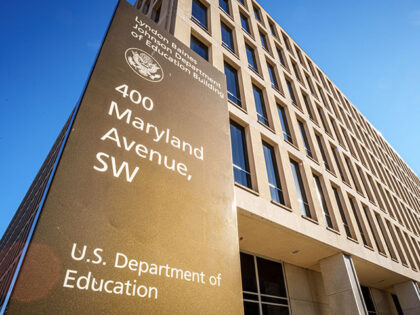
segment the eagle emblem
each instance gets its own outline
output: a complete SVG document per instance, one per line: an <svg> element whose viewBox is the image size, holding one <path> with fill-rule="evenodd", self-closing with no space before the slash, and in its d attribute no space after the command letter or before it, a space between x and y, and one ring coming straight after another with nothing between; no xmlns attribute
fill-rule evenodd
<svg viewBox="0 0 420 315"><path fill-rule="evenodd" d="M128 48L125 53L125 57L128 64L133 71L140 76L145 79L152 82L158 82L162 80L164 75L162 68L158 62L150 55L144 51L140 49L136 48Z"/></svg>

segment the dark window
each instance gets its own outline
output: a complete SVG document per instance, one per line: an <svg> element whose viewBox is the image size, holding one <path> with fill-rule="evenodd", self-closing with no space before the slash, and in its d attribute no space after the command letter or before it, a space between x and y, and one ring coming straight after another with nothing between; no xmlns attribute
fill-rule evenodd
<svg viewBox="0 0 420 315"><path fill-rule="evenodd" d="M247 44L246 45L246 51L248 62L249 67L253 70L257 72L258 72L258 70L256 58L254 49Z"/></svg>
<svg viewBox="0 0 420 315"><path fill-rule="evenodd" d="M301 77L300 76L299 71L296 64L293 62L292 63L293 71L294 71L296 78L300 81L301 81Z"/></svg>
<svg viewBox="0 0 420 315"><path fill-rule="evenodd" d="M337 150L339 149L332 147L331 148L336 164L339 171L340 176L343 181L345 181L344 173L343 173L340 162L339 161L338 153Z"/></svg>
<svg viewBox="0 0 420 315"><path fill-rule="evenodd" d="M272 86L274 89L279 90L279 88L276 74L273 66L272 65L267 63L268 70Z"/></svg>
<svg viewBox="0 0 420 315"><path fill-rule="evenodd" d="M377 231L375 227L374 228L374 224L372 221L369 213L369 209L365 206L362 206L366 216L369 227L371 231L376 245L379 252L384 253L383 247L379 240L377 236Z"/></svg>
<svg viewBox="0 0 420 315"><path fill-rule="evenodd" d="M317 107L318 113L320 117L321 123L325 131L325 132L329 134L329 131L326 124L322 111L320 107Z"/></svg>
<svg viewBox="0 0 420 315"><path fill-rule="evenodd" d="M321 183L320 178L314 174L313 176L317 192L318 199L320 203L322 211L326 224L329 228L333 228L332 220L329 211L325 197L323 191Z"/></svg>
<svg viewBox="0 0 420 315"><path fill-rule="evenodd" d="M152 13L151 17L154 22L158 23L159 21L161 11L161 7L163 6L159 5L158 7L154 7L152 10Z"/></svg>
<svg viewBox="0 0 420 315"><path fill-rule="evenodd" d="M232 152L233 163L234 181L246 187L251 188L251 179L250 175L248 158L247 153L247 149L245 135L245 131L243 127L232 121L230 123L231 140Z"/></svg>
<svg viewBox="0 0 420 315"><path fill-rule="evenodd" d="M324 164L327 170L330 170L330 168L326 154L323 146L322 141L319 135L317 134L315 135L319 148L323 161Z"/></svg>
<svg viewBox="0 0 420 315"><path fill-rule="evenodd" d="M308 202L303 182L300 171L299 164L293 160L290 160L291 167L295 183L297 193L298 197L298 201L300 205L301 211L303 215L308 217L311 218L310 208Z"/></svg>
<svg viewBox="0 0 420 315"><path fill-rule="evenodd" d="M263 48L268 51L268 45L266 37L266 35L262 33L261 32L260 30L259 34L260 32L260 37L261 43Z"/></svg>
<svg viewBox="0 0 420 315"><path fill-rule="evenodd" d="M277 36L274 24L270 23L269 24L270 30L273 36L275 37Z"/></svg>
<svg viewBox="0 0 420 315"><path fill-rule="evenodd" d="M219 7L224 10L227 14L230 14L229 5L229 1L227 0L219 0Z"/></svg>
<svg viewBox="0 0 420 315"><path fill-rule="evenodd" d="M292 83L290 81L286 80L286 82L288 90L292 103L292 104L297 106L297 103L293 88Z"/></svg>
<svg viewBox="0 0 420 315"><path fill-rule="evenodd" d="M285 43L285 45L287 49L287 50L291 51L291 49L290 45L289 40L286 36L287 35L283 34L283 39Z"/></svg>
<svg viewBox="0 0 420 315"><path fill-rule="evenodd" d="M306 95L302 93L302 95L306 109L308 113L308 115L310 118L310 119L314 120L313 114L311 108L310 104L309 103L308 97Z"/></svg>
<svg viewBox="0 0 420 315"><path fill-rule="evenodd" d="M307 83L312 94L313 95L315 95L314 92L312 84L310 79L309 76L305 75Z"/></svg>
<svg viewBox="0 0 420 315"><path fill-rule="evenodd" d="M259 315L262 308L262 314L275 315L289 315L289 310L287 294L282 264L258 257L247 254L241 252L240 256L241 262L241 269L243 288L244 311L245 315Z"/></svg>
<svg viewBox="0 0 420 315"><path fill-rule="evenodd" d="M192 18L199 24L206 29L208 29L207 11L207 7L200 2L201 1L193 0L192 5Z"/></svg>
<svg viewBox="0 0 420 315"><path fill-rule="evenodd" d="M234 52L233 31L232 33L232 31L225 23L221 22L221 26L222 40L223 45L227 48L233 52Z"/></svg>
<svg viewBox="0 0 420 315"><path fill-rule="evenodd" d="M254 13L256 19L261 22L260 10L256 7L254 5L253 9Z"/></svg>
<svg viewBox="0 0 420 315"><path fill-rule="evenodd" d="M239 106L241 106L238 77L237 71L231 66L225 62L224 67L225 74L226 78L227 87L228 99L234 103Z"/></svg>
<svg viewBox="0 0 420 315"><path fill-rule="evenodd" d="M383 236L385 243L386 246L392 258L396 259L396 256L394 251L390 243L389 244L388 234L387 234L384 226L379 214L377 213L375 213L375 217L378 224L380 230Z"/></svg>
<svg viewBox="0 0 420 315"><path fill-rule="evenodd" d="M304 145L306 153L309 157L313 157L312 154L310 146L306 133L304 125L301 121L298 120L298 123L300 131Z"/></svg>
<svg viewBox="0 0 420 315"><path fill-rule="evenodd" d="M356 223L357 225L363 241L364 245L368 245L369 247L369 243L363 229L359 215L356 208L355 201L353 198L349 198L350 203L354 217L355 217Z"/></svg>
<svg viewBox="0 0 420 315"><path fill-rule="evenodd" d="M293 142L292 140L286 114L283 106L278 105L278 113L280 120L282 126L284 139L291 143Z"/></svg>
<svg viewBox="0 0 420 315"><path fill-rule="evenodd" d="M248 33L250 33L250 29L249 25L248 18L242 14L240 14L241 24L243 29Z"/></svg>
<svg viewBox="0 0 420 315"><path fill-rule="evenodd" d="M279 203L284 204L284 199L280 180L277 166L276 159L273 147L264 142L263 143L263 148L266 166L268 179L270 190L272 200Z"/></svg>
<svg viewBox="0 0 420 315"><path fill-rule="evenodd" d="M191 34L190 48L204 59L208 61L209 60L208 51L208 47L204 44L198 39L192 35Z"/></svg>
<svg viewBox="0 0 420 315"><path fill-rule="evenodd" d="M369 314L375 315L377 314L376 311L371 295L370 290L369 288L365 286L361 286L361 289L363 297L368 313Z"/></svg>
<svg viewBox="0 0 420 315"><path fill-rule="evenodd" d="M254 101L256 106L257 114L258 121L268 126L269 126L265 104L262 90L257 87L253 84L253 89Z"/></svg>
<svg viewBox="0 0 420 315"><path fill-rule="evenodd" d="M352 236L350 228L345 214L344 211L337 188L333 187L332 188L336 201L339 211L341 217L345 230L347 236L351 238Z"/></svg>
<svg viewBox="0 0 420 315"><path fill-rule="evenodd" d="M282 50L279 48L278 47L277 51L280 62L282 66L286 67L286 65L283 54Z"/></svg>
<svg viewBox="0 0 420 315"><path fill-rule="evenodd" d="M345 157L345 161L349 170L353 183L357 191L360 192L359 186L357 181L356 183L356 178L354 176L353 171L350 160L349 159Z"/></svg>

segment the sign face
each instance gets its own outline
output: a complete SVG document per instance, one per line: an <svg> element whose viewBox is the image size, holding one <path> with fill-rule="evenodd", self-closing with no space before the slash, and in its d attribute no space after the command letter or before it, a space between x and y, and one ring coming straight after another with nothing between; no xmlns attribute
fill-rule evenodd
<svg viewBox="0 0 420 315"><path fill-rule="evenodd" d="M10 300L6 311L10 314L242 314L242 302L236 212L233 208L233 185L225 82L224 75L126 2L120 1L80 105Z"/></svg>

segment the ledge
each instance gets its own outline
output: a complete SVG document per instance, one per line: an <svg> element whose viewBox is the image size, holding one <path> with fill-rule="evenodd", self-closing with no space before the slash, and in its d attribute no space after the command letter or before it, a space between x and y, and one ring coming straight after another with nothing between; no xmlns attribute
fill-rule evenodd
<svg viewBox="0 0 420 315"><path fill-rule="evenodd" d="M240 110L246 114L247 114L249 113L245 110L247 109L245 109L232 101L229 99L228 98L228 103L232 104L236 108Z"/></svg>
<svg viewBox="0 0 420 315"><path fill-rule="evenodd" d="M326 228L327 230L332 232L338 235L340 235L342 234L338 231L334 229L327 226Z"/></svg>
<svg viewBox="0 0 420 315"><path fill-rule="evenodd" d="M399 261L395 258L391 257L391 260L397 263L399 263Z"/></svg>
<svg viewBox="0 0 420 315"><path fill-rule="evenodd" d="M258 120L257 121L258 123L263 126L274 134L275 134L275 131L270 127L266 125Z"/></svg>
<svg viewBox="0 0 420 315"><path fill-rule="evenodd" d="M379 255L380 255L387 258L388 256L384 253L378 251Z"/></svg>
<svg viewBox="0 0 420 315"><path fill-rule="evenodd" d="M313 224L319 225L319 222L315 220L304 215L301 215L302 219L303 217L304 219L309 221L310 222L315 223Z"/></svg>
<svg viewBox="0 0 420 315"><path fill-rule="evenodd" d="M299 151L299 149L296 145L289 141L285 139L284 140L284 141L295 149Z"/></svg>
<svg viewBox="0 0 420 315"><path fill-rule="evenodd" d="M359 244L359 241L348 236L347 235L347 239L357 244Z"/></svg>
<svg viewBox="0 0 420 315"><path fill-rule="evenodd" d="M374 250L371 246L367 245L364 245L364 247L372 251L374 251Z"/></svg>
<svg viewBox="0 0 420 315"><path fill-rule="evenodd" d="M210 36L212 36L209 30L209 29L206 28L202 25L196 20L192 17L190 19L194 24L198 26Z"/></svg>
<svg viewBox="0 0 420 315"><path fill-rule="evenodd" d="M271 200L271 203L286 210L290 212L293 212L293 210L285 205L279 203L273 200Z"/></svg>
<svg viewBox="0 0 420 315"><path fill-rule="evenodd" d="M328 173L332 175L336 178L337 178L337 175L330 170L326 168L325 169Z"/></svg>
<svg viewBox="0 0 420 315"><path fill-rule="evenodd" d="M320 165L320 163L312 157L311 157L308 155L306 155L306 157L318 165Z"/></svg>
<svg viewBox="0 0 420 315"><path fill-rule="evenodd" d="M240 184L236 182L235 181L234 185L252 194L256 196L259 196L259 193L256 191Z"/></svg>

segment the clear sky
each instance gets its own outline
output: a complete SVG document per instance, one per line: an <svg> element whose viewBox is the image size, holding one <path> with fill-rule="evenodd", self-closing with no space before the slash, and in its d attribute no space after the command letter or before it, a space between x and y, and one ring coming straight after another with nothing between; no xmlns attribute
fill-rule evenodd
<svg viewBox="0 0 420 315"><path fill-rule="evenodd" d="M83 0L59 1L55 0L21 1L0 0L0 166L0 235L2 235L24 196L58 134L80 96L115 6L116 0ZM420 1L397 0L331 1L295 0L291 1L261 0L259 2L384 136L416 173L420 174Z"/></svg>

